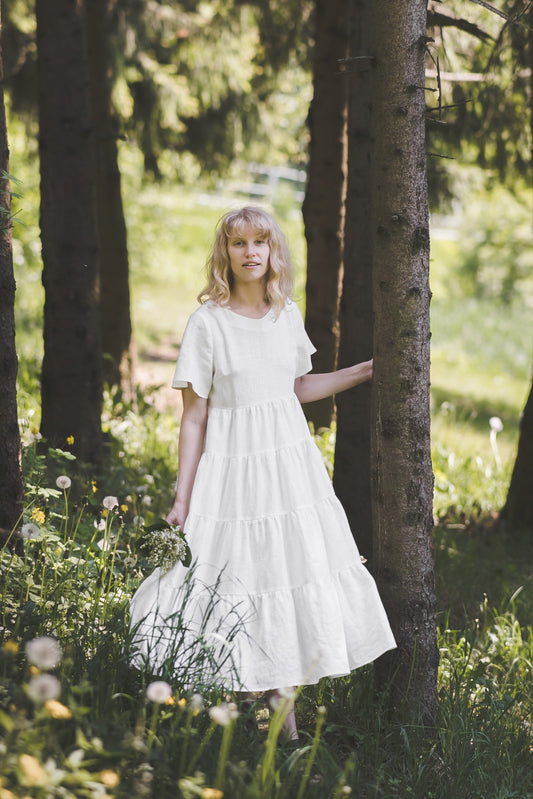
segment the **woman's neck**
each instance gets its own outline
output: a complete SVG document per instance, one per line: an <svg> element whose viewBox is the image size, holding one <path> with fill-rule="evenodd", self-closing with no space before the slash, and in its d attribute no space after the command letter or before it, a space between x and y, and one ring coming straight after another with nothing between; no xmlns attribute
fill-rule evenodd
<svg viewBox="0 0 533 799"><path fill-rule="evenodd" d="M249 286L251 287L239 287L232 290L227 307L234 311L244 315L257 318L265 315L268 311L270 306L265 300L264 291L264 287Z"/></svg>

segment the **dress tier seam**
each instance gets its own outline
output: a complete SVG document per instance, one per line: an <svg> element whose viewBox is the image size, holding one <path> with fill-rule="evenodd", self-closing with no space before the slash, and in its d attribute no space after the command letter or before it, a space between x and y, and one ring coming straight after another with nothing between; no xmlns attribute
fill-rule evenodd
<svg viewBox="0 0 533 799"><path fill-rule="evenodd" d="M332 489L326 496L305 505L301 505L288 511L283 511L255 517L242 517L242 516L223 519L219 516L216 517L198 513L192 509L187 517L194 517L195 519L234 524L245 523L259 523L262 521L274 520L283 517L287 517L309 509L315 509L322 504L328 503L333 504L337 509L339 502Z"/></svg>
<svg viewBox="0 0 533 799"><path fill-rule="evenodd" d="M292 449L299 449L303 443L306 449L312 448L314 442L303 436L301 438L282 446L261 450L255 450L252 452L243 452L235 454L228 454L212 448L206 448L202 454L222 460L253 459L258 459L265 455L276 455Z"/></svg>
<svg viewBox="0 0 533 799"><path fill-rule="evenodd" d="M214 411L234 414L237 411L259 408L266 408L269 406L273 406L290 401L294 404L295 399L301 408L301 404L295 392L293 391L287 394L282 394L278 397L264 401L244 404L227 406L223 405L216 405L209 403L209 412Z"/></svg>
<svg viewBox="0 0 533 799"><path fill-rule="evenodd" d="M304 582L297 585L292 585L270 589L263 591L249 591L241 593L227 593L219 589L216 596L223 600L229 597L239 597L241 602L246 599L250 600L252 604L255 598L269 597L275 595L292 594L295 592L300 592L310 587L314 587L333 581L338 581L340 575L346 572L365 568L360 560L354 559L351 563L335 570L329 570L325 578L319 580L315 579Z"/></svg>

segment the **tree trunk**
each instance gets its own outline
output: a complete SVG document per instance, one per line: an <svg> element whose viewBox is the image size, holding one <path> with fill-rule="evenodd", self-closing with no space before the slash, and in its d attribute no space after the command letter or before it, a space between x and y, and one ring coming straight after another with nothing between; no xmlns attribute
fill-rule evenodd
<svg viewBox="0 0 533 799"><path fill-rule="evenodd" d="M117 125L112 111L111 88L111 62L109 48L109 0L91 0L87 5L87 31L89 71L96 168L96 204L100 251L100 292L101 330L104 377L110 385L120 385L128 397L133 395L134 354L130 308L129 271L126 228L123 210L117 144Z"/></svg>
<svg viewBox="0 0 533 799"><path fill-rule="evenodd" d="M345 80L339 73L338 60L345 57L347 50L347 0L317 0L315 11L315 42L313 54L313 77L314 93L309 114L310 140L308 182L303 208L307 244L306 329L318 351L312 360L315 372L327 372L335 368L337 349L337 321L340 271L342 262L343 208L345 188L346 90ZM317 429L331 425L333 410L333 399L328 399L306 405L305 412Z"/></svg>
<svg viewBox="0 0 533 799"><path fill-rule="evenodd" d="M533 497L532 486L533 464L533 387L532 387L524 409L520 425L520 432L517 455L514 466L504 508L501 513L501 517L514 532L533 532Z"/></svg>
<svg viewBox="0 0 533 799"><path fill-rule="evenodd" d="M344 248L344 269L339 314L340 335L338 364L340 368L371 358L373 350L372 269L371 211L370 206L371 184L370 133L371 118L370 53L371 45L369 31L370 0L349 0L350 11L349 22L350 45L349 53L353 60L347 61L348 119L348 160ZM335 490L344 507L360 551L367 558L368 567L372 569L372 524L370 467L371 385L367 383L352 390L343 392L336 397L337 415L337 432L335 453L334 484Z"/></svg>
<svg viewBox="0 0 533 799"><path fill-rule="evenodd" d="M431 549L433 482L430 447L430 413L429 236L425 146L424 138L425 88L426 0L372 0L372 28L375 39L372 75L373 117L372 121L373 211L374 308L373 453L373 510L375 523L374 556L377 581L399 647L377 667L378 679L383 680L386 666L393 666L392 696L394 708L400 718L432 724L436 714L438 653L436 639L434 580Z"/></svg>
<svg viewBox="0 0 533 799"><path fill-rule="evenodd" d="M517 455L513 470L505 504L501 512L501 519L516 532L533 532L533 493L531 489L533 469L533 386L532 386L521 420ZM528 16L529 25L528 42L528 55L530 67L533 68L533 7L531 7ZM533 135L533 72L530 72L530 95L529 124ZM533 166L533 148L531 154L531 166Z"/></svg>
<svg viewBox="0 0 533 799"><path fill-rule="evenodd" d="M42 434L50 444L67 448L70 437L74 437L73 450L85 461L98 461L101 449L102 376L98 296L98 253L95 211L94 162L92 147L83 1L79 0L36 0L38 59L39 145L41 177L41 208L40 217L43 258L43 284L45 288L44 327L44 355L42 371Z"/></svg>
<svg viewBox="0 0 533 799"><path fill-rule="evenodd" d="M0 465L0 541L2 546L22 519L23 486L20 462L20 437L17 414L16 382L18 366L18 361L15 346L15 322L14 317L15 285L12 255L12 229L10 183L6 176L9 172L9 156L4 97L4 78L2 50L0 44L0 354ZM0 43L2 29L0 17Z"/></svg>

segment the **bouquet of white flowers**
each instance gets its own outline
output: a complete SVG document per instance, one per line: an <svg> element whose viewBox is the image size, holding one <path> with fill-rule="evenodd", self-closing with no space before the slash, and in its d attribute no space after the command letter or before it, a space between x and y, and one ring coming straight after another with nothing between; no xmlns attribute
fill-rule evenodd
<svg viewBox="0 0 533 799"><path fill-rule="evenodd" d="M180 525L171 525L163 519L159 519L154 523L144 528L143 538L144 542L141 546L154 566L159 566L164 573L169 570L180 561L186 567L190 566L192 555Z"/></svg>

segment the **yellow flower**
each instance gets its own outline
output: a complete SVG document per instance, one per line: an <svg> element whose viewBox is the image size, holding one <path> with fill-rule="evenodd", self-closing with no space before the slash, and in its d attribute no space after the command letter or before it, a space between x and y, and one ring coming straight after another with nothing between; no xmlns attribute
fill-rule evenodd
<svg viewBox="0 0 533 799"><path fill-rule="evenodd" d="M171 695L165 700L164 704L167 705L171 705L171 706L176 704L176 702L175 698Z"/></svg>
<svg viewBox="0 0 533 799"><path fill-rule="evenodd" d="M73 435L71 435L67 437L66 441L68 445L72 446L74 443L75 439Z"/></svg>
<svg viewBox="0 0 533 799"><path fill-rule="evenodd" d="M118 786L120 779L119 775L114 771L110 769L103 769L99 775L101 783L108 788L114 788Z"/></svg>
<svg viewBox="0 0 533 799"><path fill-rule="evenodd" d="M203 799L222 799L224 795L222 790L217 789L207 787L209 788L205 788L202 794Z"/></svg>
<svg viewBox="0 0 533 799"><path fill-rule="evenodd" d="M2 647L3 652L9 655L16 655L19 650L19 645L12 639L5 641Z"/></svg>
<svg viewBox="0 0 533 799"><path fill-rule="evenodd" d="M7 789L3 788L0 787L0 799L16 799L16 795L11 791Z"/></svg>
<svg viewBox="0 0 533 799"><path fill-rule="evenodd" d="M180 708L183 709L185 708L187 703L185 698L181 698L177 703Z"/></svg>
<svg viewBox="0 0 533 799"><path fill-rule="evenodd" d="M128 505L126 504L122 504L121 503L120 508L125 514L128 510Z"/></svg>
<svg viewBox="0 0 533 799"><path fill-rule="evenodd" d="M57 700L53 699L49 699L43 704L48 713L52 718L63 720L67 720L72 718L72 713L70 709Z"/></svg>
<svg viewBox="0 0 533 799"><path fill-rule="evenodd" d="M27 754L21 754L18 761L22 783L26 786L30 787L37 786L45 786L48 782L48 776L45 770L37 758Z"/></svg>
<svg viewBox="0 0 533 799"><path fill-rule="evenodd" d="M91 482L92 492L95 493L97 492L97 485L96 480L92 480Z"/></svg>
<svg viewBox="0 0 533 799"><path fill-rule="evenodd" d="M32 510L31 517L33 520L40 524L44 524L45 520L45 514L43 510L38 508L33 508Z"/></svg>
<svg viewBox="0 0 533 799"><path fill-rule="evenodd" d="M31 665L29 670L31 675L34 676L36 676L40 674L40 670L37 666L33 665Z"/></svg>

